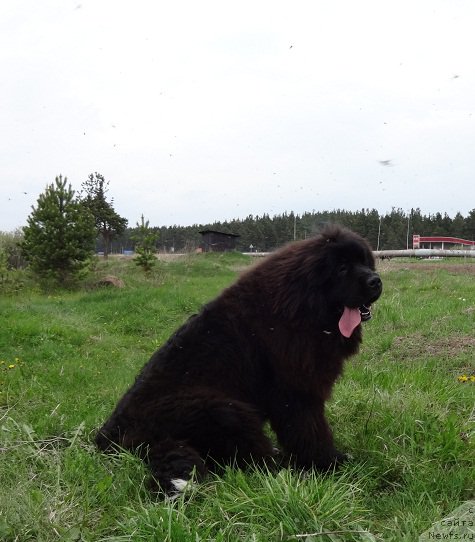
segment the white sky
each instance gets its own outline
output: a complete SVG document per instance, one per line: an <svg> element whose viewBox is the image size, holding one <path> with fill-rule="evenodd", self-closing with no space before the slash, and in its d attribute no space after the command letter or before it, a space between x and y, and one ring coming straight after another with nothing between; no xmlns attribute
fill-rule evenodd
<svg viewBox="0 0 475 542"><path fill-rule="evenodd" d="M398 208L420 207L424 213L441 212L466 214L475 207L475 2L471 0L330 0L288 1L128 0L0 0L0 230L8 231L24 224L39 195L61 172L77 191L91 172L98 171L108 179L115 208L133 227L143 213L152 225L205 223L257 214L321 210L375 208L382 213Z"/></svg>

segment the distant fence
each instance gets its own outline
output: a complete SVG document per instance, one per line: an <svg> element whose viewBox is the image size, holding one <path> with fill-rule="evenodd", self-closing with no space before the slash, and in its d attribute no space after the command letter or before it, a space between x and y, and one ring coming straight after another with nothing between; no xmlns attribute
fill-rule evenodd
<svg viewBox="0 0 475 542"><path fill-rule="evenodd" d="M374 251L373 253L376 258L391 258L406 257L425 258L456 257L475 258L475 250L459 250L455 249L451 250L433 249L406 249L404 250L388 250Z"/></svg>
<svg viewBox="0 0 475 542"><path fill-rule="evenodd" d="M248 256L259 257L263 257L267 256L272 253L270 252L244 252L241 254Z"/></svg>
<svg viewBox="0 0 475 542"><path fill-rule="evenodd" d="M381 259L388 258L410 257L419 258L430 258L453 257L475 258L475 250L460 250L452 249L454 250L431 249L406 249L402 250L389 250L373 251L374 256ZM264 257L270 254L270 252L244 252L245 255L257 257Z"/></svg>

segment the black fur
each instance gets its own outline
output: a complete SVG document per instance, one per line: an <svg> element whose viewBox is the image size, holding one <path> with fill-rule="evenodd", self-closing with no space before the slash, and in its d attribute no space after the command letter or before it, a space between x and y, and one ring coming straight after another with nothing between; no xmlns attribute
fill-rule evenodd
<svg viewBox="0 0 475 542"><path fill-rule="evenodd" d="M362 238L347 230L333 226L327 228L317 237L289 245L276 252L251 269L189 320L154 354L98 433L96 441L100 449L110 451L117 446L137 452L148 462L155 481L166 494L175 492L174 479L188 480L193 470L200 478L210 469L232 462L238 466L263 461L274 456L275 450L262 429L268 419L286 456L298 467L326 469L342 460L342 455L334 447L332 434L324 415L324 403L329 398L334 381L341 373L344 360L357 352L361 341L361 325L347 338L340 333L338 323L345 306L353 308L371 304L381 294L381 284L370 248Z"/></svg>

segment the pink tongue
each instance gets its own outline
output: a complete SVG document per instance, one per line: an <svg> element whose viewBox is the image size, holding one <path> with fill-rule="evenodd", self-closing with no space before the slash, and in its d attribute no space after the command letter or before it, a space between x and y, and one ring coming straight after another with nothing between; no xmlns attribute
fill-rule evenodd
<svg viewBox="0 0 475 542"><path fill-rule="evenodd" d="M342 335L348 338L351 337L354 330L361 322L361 315L359 309L345 307L342 315L339 321L339 328Z"/></svg>

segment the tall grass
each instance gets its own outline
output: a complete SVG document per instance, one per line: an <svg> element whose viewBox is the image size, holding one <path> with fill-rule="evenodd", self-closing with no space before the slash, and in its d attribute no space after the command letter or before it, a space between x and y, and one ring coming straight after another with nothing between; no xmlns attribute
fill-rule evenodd
<svg viewBox="0 0 475 542"><path fill-rule="evenodd" d="M474 496L473 473L475 420L474 415L475 382L460 382L458 376L474 374L475 286L470 264L457 268L438 265L431 268L386 264L382 272L385 290L374 309L374 319L365 325L365 340L361 353L347 364L345 375L337 385L327 410L340 448L353 454L353 459L339 470L325 475L284 470L274 473L257 469L246 472L231 470L194 488L187 497L173 502L158 501L145 490L146 470L136 458L127 454L110 457L98 453L92 444L93 434L151 354L187 317L226 286L250 260L240 255L194 255L160 265L146 278L131 261L117 259L98 263L94 276L78 291L43 294L28 289L1 299L0 330L0 541L88 540L93 541L181 541L364 540L413 541L434 522ZM103 274L114 274L126 281L123 289L96 289L93 282Z"/></svg>

